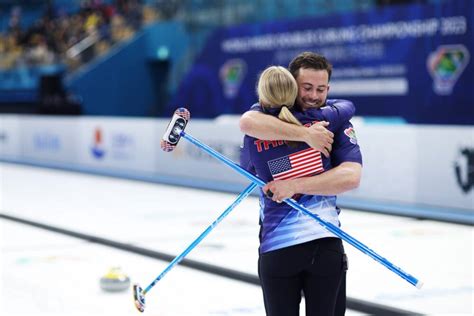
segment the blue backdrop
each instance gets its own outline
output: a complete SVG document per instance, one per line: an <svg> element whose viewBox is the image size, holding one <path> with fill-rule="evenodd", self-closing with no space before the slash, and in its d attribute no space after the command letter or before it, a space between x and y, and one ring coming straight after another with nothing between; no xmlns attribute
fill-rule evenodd
<svg viewBox="0 0 474 316"><path fill-rule="evenodd" d="M351 99L357 105L357 115L370 116L399 117L410 123L433 124L474 124L474 116L472 108L473 92L473 69L470 54L473 50L473 1L457 0L435 5L392 6L361 13L309 18L287 21L248 25L219 29L211 37L167 108L169 116L178 105L188 107L194 117L214 117L223 113L244 113L256 100L255 85L259 72L269 65L277 64L286 66L297 53L308 50L321 53L327 56L334 65L330 96Z"/></svg>

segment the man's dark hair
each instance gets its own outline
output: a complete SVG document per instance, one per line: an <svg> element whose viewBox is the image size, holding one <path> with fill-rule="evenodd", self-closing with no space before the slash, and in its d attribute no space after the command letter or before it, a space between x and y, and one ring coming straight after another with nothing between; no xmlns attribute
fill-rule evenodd
<svg viewBox="0 0 474 316"><path fill-rule="evenodd" d="M324 56L311 52L303 52L295 57L289 64L289 70L294 77L297 78L300 68L306 69L325 70L328 72L328 81L330 80L332 72L332 66L329 62Z"/></svg>

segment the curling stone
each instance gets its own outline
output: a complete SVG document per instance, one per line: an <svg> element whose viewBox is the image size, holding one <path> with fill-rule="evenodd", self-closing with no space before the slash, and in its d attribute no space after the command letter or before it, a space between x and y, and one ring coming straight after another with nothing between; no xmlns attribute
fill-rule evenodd
<svg viewBox="0 0 474 316"><path fill-rule="evenodd" d="M113 292L124 291L128 289L130 285L130 278L122 271L120 267L111 267L105 275L101 277L100 282L100 286L102 290L109 292Z"/></svg>

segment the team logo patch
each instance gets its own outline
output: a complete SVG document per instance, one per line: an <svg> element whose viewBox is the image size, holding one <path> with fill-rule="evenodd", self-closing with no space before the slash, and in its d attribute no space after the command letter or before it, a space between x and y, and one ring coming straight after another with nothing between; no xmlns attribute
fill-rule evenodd
<svg viewBox="0 0 474 316"><path fill-rule="evenodd" d="M344 134L349 137L351 143L353 144L357 144L357 139L355 131L353 128L354 127L350 127L344 130Z"/></svg>

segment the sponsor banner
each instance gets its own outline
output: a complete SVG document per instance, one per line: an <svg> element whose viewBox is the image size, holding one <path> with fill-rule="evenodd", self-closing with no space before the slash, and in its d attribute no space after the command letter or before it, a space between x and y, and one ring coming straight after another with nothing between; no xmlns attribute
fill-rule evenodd
<svg viewBox="0 0 474 316"><path fill-rule="evenodd" d="M362 154L363 160L363 167L362 180L359 188L343 194L347 196L398 202L416 203L416 198L417 180L415 176L417 167L417 129L414 125L402 124L395 125L377 124L365 124L363 120L357 118L352 120Z"/></svg>
<svg viewBox="0 0 474 316"><path fill-rule="evenodd" d="M21 158L33 161L53 163L70 164L72 165L77 163L77 145L78 133L77 126L78 122L77 118L37 116L30 116L26 117L21 117L20 121L21 135Z"/></svg>
<svg viewBox="0 0 474 316"><path fill-rule="evenodd" d="M169 107L168 114L172 113L177 104L188 107L194 117L215 117L221 114L243 113L256 101L255 86L259 73L269 65L287 65L298 54L304 51L312 51L325 55L333 65L329 94L331 98L349 98L357 105L357 114L361 116L399 116L409 123L424 124L473 125L472 100L473 64L471 56L474 50L473 17L473 1L455 0L430 5L424 4L389 6L367 11L315 18L275 21L270 23L250 24L218 29L209 39L201 54L182 82Z"/></svg>
<svg viewBox="0 0 474 316"><path fill-rule="evenodd" d="M80 118L13 116L0 116L0 131L7 136L3 138L1 158L66 168L91 170L119 176L133 172L147 179L163 176L169 180L175 178L177 183L190 183L196 186L212 183L214 187L246 185L249 180L183 138L174 151L165 154L158 145L170 120L102 118ZM359 118L353 118L354 130L348 131L348 136L356 138L361 147L364 164L362 181L359 188L343 195L350 197L384 203L401 203L458 209L472 210L474 203L474 127L397 124L383 124ZM211 121L195 119L186 127L188 133L239 164L240 148L243 136L238 128L238 117L229 116L224 119Z"/></svg>
<svg viewBox="0 0 474 316"><path fill-rule="evenodd" d="M0 158L14 159L18 157L20 153L20 134L19 121L17 116L11 115L0 116Z"/></svg>
<svg viewBox="0 0 474 316"><path fill-rule="evenodd" d="M345 193L345 196L386 202L409 203L431 206L474 210L474 128L458 126L437 126L425 125L364 123L364 120L355 119L354 124L363 157L363 174L360 187L353 191Z"/></svg>
<svg viewBox="0 0 474 316"><path fill-rule="evenodd" d="M97 168L116 169L119 171L133 171L154 172L156 151L159 149L159 140L156 132L157 128L156 121L149 119L131 119L109 118L85 118L80 121L78 128L80 137L77 146L79 164L84 166Z"/></svg>
<svg viewBox="0 0 474 316"><path fill-rule="evenodd" d="M415 174L417 181L417 191L416 201L419 203L435 205L447 207L460 207L474 210L474 127L454 127L432 126L423 126L418 129L417 136L417 169Z"/></svg>

